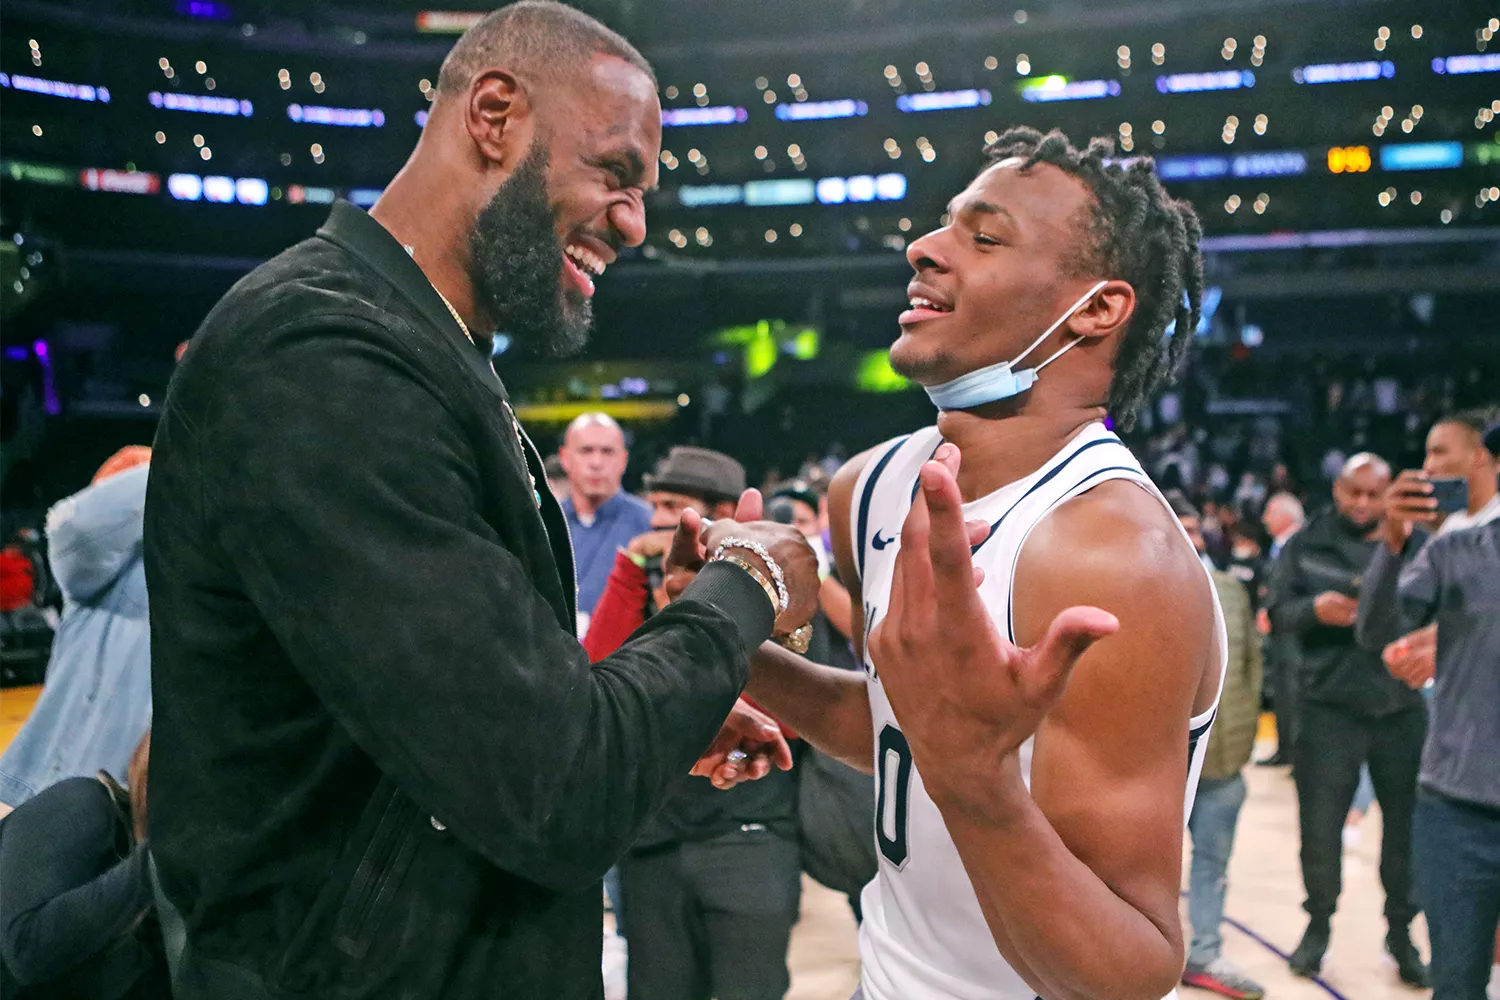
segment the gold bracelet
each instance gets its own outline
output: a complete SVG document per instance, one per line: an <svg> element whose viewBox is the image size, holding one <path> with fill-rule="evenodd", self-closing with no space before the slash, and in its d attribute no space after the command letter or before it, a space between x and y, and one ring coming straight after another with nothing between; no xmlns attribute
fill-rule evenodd
<svg viewBox="0 0 1500 1000"><path fill-rule="evenodd" d="M773 612L773 618L780 616L782 609L776 591L773 587L771 581L755 566L747 560L737 555L727 553L718 557L716 561L728 562L738 566L748 573L751 577L764 591L772 606Z"/></svg>

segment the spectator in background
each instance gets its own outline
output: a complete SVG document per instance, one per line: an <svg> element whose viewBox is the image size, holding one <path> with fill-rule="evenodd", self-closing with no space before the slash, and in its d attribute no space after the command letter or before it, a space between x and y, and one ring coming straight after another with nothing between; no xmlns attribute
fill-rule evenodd
<svg viewBox="0 0 1500 1000"><path fill-rule="evenodd" d="M602 413L583 413L568 425L559 455L570 485L570 495L561 503L569 526L574 556L578 589L578 624L580 637L587 633L588 623L611 571L616 551L651 528L651 507L643 501L623 491L622 481L629 457L622 429L611 417Z"/></svg>
<svg viewBox="0 0 1500 1000"><path fill-rule="evenodd" d="M745 490L746 474L739 461L711 449L682 446L673 447L654 473L643 477L649 513L647 530L626 541L614 554L613 565L582 642L592 661L596 662L614 651L653 614L667 603L662 576L662 563L684 509L693 509L708 519L732 518L739 495Z"/></svg>
<svg viewBox="0 0 1500 1000"><path fill-rule="evenodd" d="M1353 633L1362 578L1377 545L1391 471L1382 459L1364 452L1349 458L1333 487L1334 507L1315 516L1283 548L1269 591L1268 610L1274 632L1296 636L1299 647L1301 719L1293 766L1300 812L1301 856L1309 924L1289 963L1295 975L1316 976L1329 943L1330 923L1341 887L1342 830L1358 784L1361 763L1367 762L1384 820L1380 874L1386 893L1387 945L1404 983L1425 987L1428 973L1410 939L1409 924L1415 914L1411 885L1411 825L1419 760L1427 716L1421 697L1388 674L1378 656L1357 645Z"/></svg>
<svg viewBox="0 0 1500 1000"><path fill-rule="evenodd" d="M135 445L121 450L103 464L89 487L59 502L48 512L47 523L51 567L66 600L55 638L42 694L26 723L0 759L0 816L63 778L91 775L102 769L122 780L132 752L149 724L152 706L148 609L143 562L143 515L151 449Z"/></svg>
<svg viewBox="0 0 1500 1000"><path fill-rule="evenodd" d="M0 896L0 994L12 1000L157 1000L170 994L160 931L151 913L153 905L146 850L146 794L149 747L149 732L131 753L128 766L128 793L104 770L95 777L68 777L27 800L0 824L0 878L6 890Z"/></svg>
<svg viewBox="0 0 1500 1000"><path fill-rule="evenodd" d="M1420 475L1422 480L1437 478L1463 478L1467 487L1467 504L1465 509L1426 520L1415 518L1406 519L1433 526L1439 535L1489 523L1500 517L1500 489L1497 485L1495 457L1485 445L1485 428L1500 415L1490 411L1476 409L1454 413L1436 422L1427 435L1425 457ZM1393 499L1398 500L1409 494L1400 490L1393 492ZM1403 473L1403 482L1414 483L1414 477Z"/></svg>
<svg viewBox="0 0 1500 1000"><path fill-rule="evenodd" d="M1182 983L1241 1000L1260 1000L1265 990L1222 956L1222 924L1229 863L1239 814L1247 795L1242 770L1251 757L1257 727L1263 667L1261 645L1248 592L1240 581L1228 573L1212 570L1211 575L1223 609L1228 641L1228 664L1218 709L1188 825L1193 844L1188 893L1189 919L1193 932ZM1166 497L1201 555L1205 550L1198 512L1179 492Z"/></svg>
<svg viewBox="0 0 1500 1000"><path fill-rule="evenodd" d="M1415 689L1433 680L1432 722L1423 751L1414 832L1418 895L1426 911L1432 947L1433 1000L1471 1000L1482 996L1495 974L1490 962L1500 922L1500 751L1500 551L1500 519L1490 518L1477 526L1442 533L1428 541L1413 525L1432 525L1439 519L1430 485L1405 472L1391 491L1383 544L1377 548L1367 569L1357 625L1358 640L1371 652L1390 647L1400 635L1430 624L1437 624L1435 658L1429 670L1424 660L1386 659L1395 675ZM1500 446L1499 424L1480 443L1487 457L1487 477L1493 485Z"/></svg>
<svg viewBox="0 0 1500 1000"><path fill-rule="evenodd" d="M633 1000L701 1000L710 996L736 1000L780 1000L790 985L785 955L800 902L800 866L796 818L796 780L792 773L775 770L760 780L719 791L707 778L685 776L677 794L660 810L619 863L619 907L627 917L623 932L629 944L628 995ZM651 531L633 540L618 555L583 644L594 662L612 653L626 637L669 601L659 569L683 510L690 508L709 518L729 518L746 483L744 468L731 457L709 449L676 446L645 484L652 510Z"/></svg>
<svg viewBox="0 0 1500 1000"><path fill-rule="evenodd" d="M1288 766L1292 764L1298 731L1297 652L1295 637L1272 633L1264 608L1269 577L1274 573L1276 561L1289 540L1304 524L1304 511L1301 503L1293 494L1282 492L1271 496L1262 515L1262 522L1270 538L1269 549L1262 577L1258 626L1265 635L1266 656L1271 682L1272 704L1276 718L1277 748L1274 754L1258 763L1264 766Z"/></svg>

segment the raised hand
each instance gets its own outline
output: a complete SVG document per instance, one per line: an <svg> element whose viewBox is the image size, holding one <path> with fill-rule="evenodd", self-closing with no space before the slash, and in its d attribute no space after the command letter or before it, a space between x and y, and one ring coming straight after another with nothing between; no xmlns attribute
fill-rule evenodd
<svg viewBox="0 0 1500 1000"><path fill-rule="evenodd" d="M1388 487L1386 495L1385 519L1383 527L1386 543L1395 554L1401 554L1415 524L1435 524L1440 518L1437 501L1433 496L1433 488L1427 475L1419 470L1404 470Z"/></svg>
<svg viewBox="0 0 1500 1000"><path fill-rule="evenodd" d="M775 635L786 635L810 621L816 610L820 583L816 555L802 535L789 525L763 521L763 502L759 491L750 488L741 496L733 520L708 523L694 510L684 511L664 564L664 587L670 599L675 599L703 566L704 562L724 540L731 537L748 540L763 546L781 568L790 603L776 620ZM760 568L769 581L771 574L760 558L747 549L734 549L735 555Z"/></svg>
<svg viewBox="0 0 1500 1000"><path fill-rule="evenodd" d="M903 527L887 612L869 637L872 661L934 798L950 776L955 788L966 776L982 779L1031 736L1062 694L1074 665L1091 644L1119 629L1116 617L1097 608L1075 607L1059 613L1041 643L1022 649L1001 637L978 593L979 579L971 560L971 545L983 535L964 522L957 480L959 449L946 443L921 470L921 488Z"/></svg>

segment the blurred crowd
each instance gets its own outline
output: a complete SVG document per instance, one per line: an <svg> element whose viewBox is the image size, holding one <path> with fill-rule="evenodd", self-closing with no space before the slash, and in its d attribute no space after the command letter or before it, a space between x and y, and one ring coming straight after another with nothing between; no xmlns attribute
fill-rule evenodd
<svg viewBox="0 0 1500 1000"><path fill-rule="evenodd" d="M1289 766L1297 793L1307 926L1289 964L1297 975L1317 976L1329 942L1345 845L1374 798L1380 804L1387 949L1401 979L1444 1000L1495 998L1500 867L1500 410L1470 407L1484 386L1467 371L1428 371L1409 377L1357 362L1320 371L1247 374L1229 358L1194 365L1192 378L1163 396L1128 438L1168 497L1216 583L1225 612L1232 662L1192 816L1187 983L1233 997L1258 997L1265 992L1220 954L1225 887L1248 765ZM6 636L44 627L45 686L31 717L0 763L0 854L0 965L8 995L130 996L160 996L161 952L145 849L149 834L144 797L150 724L149 645L140 533L150 449L116 454L83 490L54 505L40 531L18 532L3 554ZM787 951L805 873L846 896L857 920L861 887L874 875L872 780L796 741L797 767L723 792L692 776L609 875L604 975L607 995L645 1000L774 999L788 991ZM741 456L690 444L658 450L637 491L627 490L628 433L603 413L573 420L546 469L569 522L579 583L579 638L593 660L607 656L670 600L661 569L673 528L687 509L707 518L730 517L751 477ZM853 670L849 598L831 562L826 488L846 456L836 444L809 454L787 477L761 461L768 518L795 525L818 553L824 580L809 656ZM1252 763L1258 718L1275 711L1276 753ZM1408 932L1424 910L1432 946L1430 968Z"/></svg>

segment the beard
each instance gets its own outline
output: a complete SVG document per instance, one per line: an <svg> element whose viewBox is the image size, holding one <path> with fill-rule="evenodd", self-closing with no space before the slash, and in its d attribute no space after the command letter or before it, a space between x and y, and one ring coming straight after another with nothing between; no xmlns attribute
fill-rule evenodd
<svg viewBox="0 0 1500 1000"><path fill-rule="evenodd" d="M547 188L547 149L539 135L524 159L478 215L469 232L470 276L478 297L499 331L506 332L537 355L560 358L578 353L585 346L593 320L590 300L562 282L563 246L556 235L554 215Z"/></svg>

